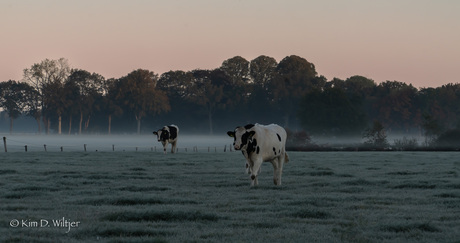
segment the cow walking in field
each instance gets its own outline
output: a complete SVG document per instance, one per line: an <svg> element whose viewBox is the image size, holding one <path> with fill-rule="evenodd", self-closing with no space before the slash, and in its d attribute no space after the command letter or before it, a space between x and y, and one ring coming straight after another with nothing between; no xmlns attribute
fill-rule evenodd
<svg viewBox="0 0 460 243"><path fill-rule="evenodd" d="M274 124L267 125L253 124L247 124L249 125L236 127L234 131L228 131L227 134L235 139L233 144L235 150L241 150L247 162L251 176L251 186L257 185L258 181L257 177L263 162L271 162L274 168L274 185L281 185L281 177L284 163L288 162L289 158L285 150L285 146L287 135L285 129L278 125Z"/></svg>
<svg viewBox="0 0 460 243"><path fill-rule="evenodd" d="M161 142L163 146L164 150L164 154L166 154L166 149L168 145L168 143L171 143L172 147L171 149L171 153L175 153L177 145L178 136L179 132L179 128L175 125L170 125L168 126L164 126L163 128L153 132L154 135L157 135L158 142Z"/></svg>

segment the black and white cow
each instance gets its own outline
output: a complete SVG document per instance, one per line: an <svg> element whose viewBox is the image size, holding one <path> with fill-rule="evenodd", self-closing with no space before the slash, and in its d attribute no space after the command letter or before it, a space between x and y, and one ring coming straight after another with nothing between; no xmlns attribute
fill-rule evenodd
<svg viewBox="0 0 460 243"><path fill-rule="evenodd" d="M153 134L157 135L158 142L161 142L163 146L164 150L164 154L166 154L166 149L169 142L172 146L171 153L175 153L177 145L178 136L179 132L179 128L175 125L170 125L168 126L164 126L163 128L153 132Z"/></svg>
<svg viewBox="0 0 460 243"><path fill-rule="evenodd" d="M251 186L258 185L258 176L259 170L263 162L271 162L274 168L274 185L281 185L281 177L284 163L288 162L289 158L286 152L285 147L287 136L285 129L278 125L274 124L267 125L253 124L247 124L249 125L236 127L234 131L228 131L227 134L235 139L233 143L235 150L241 150L249 165L249 170L251 174Z"/></svg>

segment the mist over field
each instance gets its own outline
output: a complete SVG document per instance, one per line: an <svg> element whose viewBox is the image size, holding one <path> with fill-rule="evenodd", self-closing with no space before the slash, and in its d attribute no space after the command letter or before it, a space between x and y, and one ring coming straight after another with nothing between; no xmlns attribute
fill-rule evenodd
<svg viewBox="0 0 460 243"><path fill-rule="evenodd" d="M44 151L44 145L46 145L47 151L60 151L62 146L64 152L71 151L79 151L83 152L85 143L88 152L95 151L127 151L142 151L152 151L150 150L162 151L162 144L157 141L156 135L65 135L40 135L18 134L0 134L0 137L6 137L8 152L21 151L25 151L24 146L27 145L29 151L35 151L39 152ZM207 135L180 135L177 147L179 152L191 151L195 148L202 151L208 150L208 148L213 151L217 149L222 152L227 145L227 150L234 140L226 135L215 136ZM171 148L170 144L167 150L169 154ZM3 141L2 144L2 153L3 151Z"/></svg>

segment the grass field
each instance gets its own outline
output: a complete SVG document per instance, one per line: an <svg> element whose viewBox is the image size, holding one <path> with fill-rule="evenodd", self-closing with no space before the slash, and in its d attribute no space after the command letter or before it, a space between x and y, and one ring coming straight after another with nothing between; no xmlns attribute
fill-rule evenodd
<svg viewBox="0 0 460 243"><path fill-rule="evenodd" d="M9 152L0 154L0 239L5 242L230 242L460 242L460 153L450 152L290 152L290 162L285 165L281 187L273 186L273 170L269 162L263 165L258 188L249 188L250 178L244 172L244 159L240 152L195 153L191 152L165 155L159 152Z"/></svg>

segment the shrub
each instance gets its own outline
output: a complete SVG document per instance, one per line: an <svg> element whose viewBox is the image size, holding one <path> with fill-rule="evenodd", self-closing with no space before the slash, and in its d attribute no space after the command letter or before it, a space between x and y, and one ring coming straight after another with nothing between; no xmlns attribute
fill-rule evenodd
<svg viewBox="0 0 460 243"><path fill-rule="evenodd" d="M388 143L386 133L383 125L378 121L374 121L373 126L370 128L366 129L362 137L367 139L364 144L369 147L382 148L388 147Z"/></svg>
<svg viewBox="0 0 460 243"><path fill-rule="evenodd" d="M418 146L417 140L415 138L411 138L409 139L405 137L401 138L403 139L395 139L394 141L394 145L396 149L401 150L409 150L417 148Z"/></svg>

